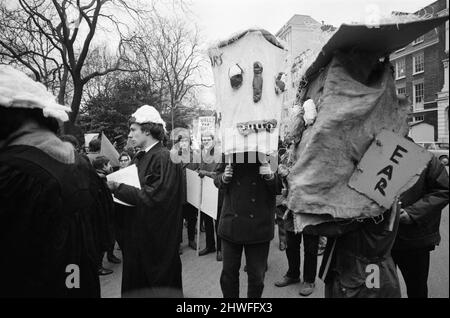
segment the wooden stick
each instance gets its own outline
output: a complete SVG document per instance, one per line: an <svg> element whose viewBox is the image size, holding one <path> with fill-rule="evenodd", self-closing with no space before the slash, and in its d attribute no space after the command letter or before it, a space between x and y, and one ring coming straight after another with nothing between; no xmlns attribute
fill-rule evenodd
<svg viewBox="0 0 450 318"><path fill-rule="evenodd" d="M394 202L391 209L391 213L389 223L388 231L392 232L394 227L395 219L396 218L398 213L399 213L398 204L399 206L399 198L397 195L394 200Z"/></svg>
<svg viewBox="0 0 450 318"><path fill-rule="evenodd" d="M202 197L203 182L203 178L200 178L201 183L200 184L199 204L198 210L197 221L197 252L197 256L199 256L199 242L201 231L200 232L201 216Z"/></svg>

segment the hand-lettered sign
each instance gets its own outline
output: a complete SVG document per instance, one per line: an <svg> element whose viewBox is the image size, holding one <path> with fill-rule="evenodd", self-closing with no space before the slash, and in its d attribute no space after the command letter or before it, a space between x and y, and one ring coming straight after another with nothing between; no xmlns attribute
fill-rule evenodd
<svg viewBox="0 0 450 318"><path fill-rule="evenodd" d="M411 181L418 177L431 159L432 154L419 146L408 140L387 130L383 130L375 139L359 163L349 182L349 186L359 192L364 194L379 204L387 209L390 208L396 196L407 190L407 186L412 186Z"/></svg>

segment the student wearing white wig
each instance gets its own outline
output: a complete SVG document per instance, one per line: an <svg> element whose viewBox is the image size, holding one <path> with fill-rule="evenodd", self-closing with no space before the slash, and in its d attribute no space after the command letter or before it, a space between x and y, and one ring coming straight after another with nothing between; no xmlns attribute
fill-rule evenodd
<svg viewBox="0 0 450 318"><path fill-rule="evenodd" d="M69 108L56 103L53 95L49 93L43 85L34 81L25 74L9 66L0 66L0 202L0 243L2 247L2 256L0 260L0 297L100 297L100 286L97 271L98 256L103 248L107 233L99 221L104 217L107 194L101 186L99 180L90 164L76 152L71 144L60 140L56 135L60 122L67 121Z"/></svg>

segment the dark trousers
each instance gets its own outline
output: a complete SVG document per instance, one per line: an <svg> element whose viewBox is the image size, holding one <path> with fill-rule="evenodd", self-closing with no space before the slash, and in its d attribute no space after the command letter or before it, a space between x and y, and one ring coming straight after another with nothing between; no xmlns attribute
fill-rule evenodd
<svg viewBox="0 0 450 318"><path fill-rule="evenodd" d="M427 283L429 271L430 257L430 249L419 249L421 250L392 251L391 254L395 263L399 268L405 281L408 298L428 298L428 290Z"/></svg>
<svg viewBox="0 0 450 318"><path fill-rule="evenodd" d="M302 238L304 238L304 257L303 276L303 280L308 283L314 283L315 281L317 269L317 257L319 236L309 235L301 233L296 234L290 231L286 231L287 245L286 254L287 256L289 269L286 275L291 278L300 278L300 263L301 265L300 249Z"/></svg>
<svg viewBox="0 0 450 318"><path fill-rule="evenodd" d="M197 219L197 211L198 211L195 207L188 203L184 204L182 209L183 217L187 222L187 226L188 238L189 241L194 241L195 239L195 231ZM180 241L181 243L183 235L182 237L183 226L181 226Z"/></svg>
<svg viewBox="0 0 450 318"><path fill-rule="evenodd" d="M281 242L286 243L286 230L285 230L283 217L286 210L286 207L281 205L276 207L276 221L278 228L278 232L279 240L280 244Z"/></svg>
<svg viewBox="0 0 450 318"><path fill-rule="evenodd" d="M214 219L208 215L202 212L201 214L201 218L203 221L205 225L205 232L206 248L211 249L215 249L216 246L214 234Z"/></svg>
<svg viewBox="0 0 450 318"><path fill-rule="evenodd" d="M269 250L270 242L267 242L255 244L238 244L230 242L226 240L222 240L222 245L223 267L220 279L221 288L224 298L239 298L239 272L241 265L242 250L245 250L248 280L248 287L247 294L248 298L261 298L264 287L264 280Z"/></svg>

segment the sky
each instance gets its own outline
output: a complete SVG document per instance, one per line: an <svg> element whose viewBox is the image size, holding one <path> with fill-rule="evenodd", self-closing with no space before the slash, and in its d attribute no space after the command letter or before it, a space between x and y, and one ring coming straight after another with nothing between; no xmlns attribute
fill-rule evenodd
<svg viewBox="0 0 450 318"><path fill-rule="evenodd" d="M317 21L336 26L347 22L364 21L367 14L375 7L379 9L381 13L388 14L393 11L414 12L433 2L433 0L307 0L190 0L192 12L206 41L214 41L226 38L231 34L252 27L261 27L274 34L295 14L309 15Z"/></svg>
<svg viewBox="0 0 450 318"><path fill-rule="evenodd" d="M225 39L237 32L253 27L263 28L274 34L295 14L309 15L317 21L333 25L337 27L343 23L348 23L360 21L364 21L368 14L374 10L378 10L382 16L390 14L392 11L415 12L433 2L432 0L309 0L188 0L193 19L199 27L204 49L217 41ZM207 104L214 104L214 89L206 89L201 92L201 100ZM209 74L204 74L203 78L208 82L212 80Z"/></svg>

